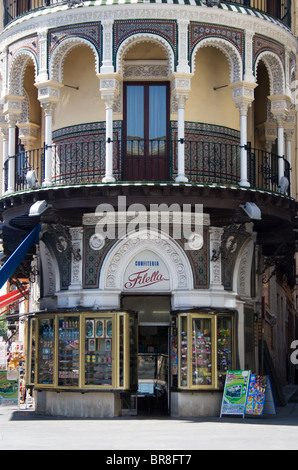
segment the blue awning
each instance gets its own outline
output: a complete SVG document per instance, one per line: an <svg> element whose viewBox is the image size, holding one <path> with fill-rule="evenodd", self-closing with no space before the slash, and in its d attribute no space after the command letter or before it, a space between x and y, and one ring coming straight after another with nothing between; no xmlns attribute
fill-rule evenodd
<svg viewBox="0 0 298 470"><path fill-rule="evenodd" d="M39 223L29 234L12 254L8 259L3 265L0 270L0 290L6 282L12 275L30 249L32 245L38 242L40 230L41 230L41 226Z"/></svg>

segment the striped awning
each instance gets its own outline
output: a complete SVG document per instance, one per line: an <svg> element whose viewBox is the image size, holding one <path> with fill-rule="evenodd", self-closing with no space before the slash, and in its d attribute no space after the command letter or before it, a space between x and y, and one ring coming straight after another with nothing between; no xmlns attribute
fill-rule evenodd
<svg viewBox="0 0 298 470"><path fill-rule="evenodd" d="M15 290L4 295L0 296L0 310L1 310L6 307L17 301L27 298L25 297L28 292L28 289L24 289L23 293L18 290Z"/></svg>

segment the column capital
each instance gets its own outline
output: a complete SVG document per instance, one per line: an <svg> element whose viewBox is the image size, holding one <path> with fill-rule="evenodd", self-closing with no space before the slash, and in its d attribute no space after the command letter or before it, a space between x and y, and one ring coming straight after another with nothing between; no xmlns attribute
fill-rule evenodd
<svg viewBox="0 0 298 470"><path fill-rule="evenodd" d="M240 82L235 82L230 85L230 87L232 90L232 98L235 104L239 109L241 113L246 113L251 104L254 100L254 90L258 85L253 82L242 81Z"/></svg>
<svg viewBox="0 0 298 470"><path fill-rule="evenodd" d="M172 94L183 93L188 95L191 89L191 79L193 76L193 74L187 73L174 73L168 78L170 78L171 86L171 90Z"/></svg>
<svg viewBox="0 0 298 470"><path fill-rule="evenodd" d="M49 80L49 81L38 82L34 84L38 90L38 99L42 105L49 103L55 103L59 102L60 98L60 90L63 86L64 85L58 82Z"/></svg>
<svg viewBox="0 0 298 470"><path fill-rule="evenodd" d="M24 97L23 96L15 95L5 95L3 98L3 107L2 112L5 116L5 118L7 122L12 121L16 122L19 116L21 115L22 111L22 102L24 101Z"/></svg>
<svg viewBox="0 0 298 470"><path fill-rule="evenodd" d="M37 140L38 131L40 127L39 125L32 123L29 122L25 123L20 123L18 124L19 132L19 137L21 141L25 146L26 150L28 150L34 148L35 143Z"/></svg>
<svg viewBox="0 0 298 470"><path fill-rule="evenodd" d="M288 95L272 95L268 97L271 103L271 112L274 118L277 122L279 126L283 127L286 121L289 114L290 109L291 99Z"/></svg>
<svg viewBox="0 0 298 470"><path fill-rule="evenodd" d="M101 97L108 107L112 107L114 101L120 93L120 89L122 78L120 74L116 73L110 73L106 74L99 74L97 75L100 81L100 87Z"/></svg>
<svg viewBox="0 0 298 470"><path fill-rule="evenodd" d="M57 104L57 102L47 101L43 101L42 100L41 105L44 110L45 116L53 116L53 114Z"/></svg>

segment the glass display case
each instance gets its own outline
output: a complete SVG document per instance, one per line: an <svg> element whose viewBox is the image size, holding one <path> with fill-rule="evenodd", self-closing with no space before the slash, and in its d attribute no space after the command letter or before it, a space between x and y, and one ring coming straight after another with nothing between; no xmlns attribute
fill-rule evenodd
<svg viewBox="0 0 298 470"><path fill-rule="evenodd" d="M83 312L74 314L52 314L48 316L36 316L34 320L30 320L30 326L28 330L30 348L27 354L27 359L30 369L27 376L29 379L27 383L33 384L39 388L91 389L104 388L128 390L137 388L137 338L138 324L136 314L124 312L89 313Z"/></svg>
<svg viewBox="0 0 298 470"><path fill-rule="evenodd" d="M178 375L179 373L178 387L188 389L220 389L224 386L226 370L233 367L233 316L214 313L179 313L178 318L179 331L178 336L179 340L178 349Z"/></svg>
<svg viewBox="0 0 298 470"><path fill-rule="evenodd" d="M26 349L27 353L26 360L26 384L34 384L35 380L36 360L36 322L35 318L29 318L27 323L28 327L26 334L26 341L27 345Z"/></svg>
<svg viewBox="0 0 298 470"><path fill-rule="evenodd" d="M187 318L182 316L181 318L180 341L180 353L181 351L180 358L180 384L182 387L186 387L188 382L188 377L187 379L188 371L188 359L187 355L188 349Z"/></svg>
<svg viewBox="0 0 298 470"><path fill-rule="evenodd" d="M54 385L54 371L55 349L55 337L54 318L38 318L38 346L36 362L37 364L37 383L39 384Z"/></svg>
<svg viewBox="0 0 298 470"><path fill-rule="evenodd" d="M199 318L192 319L192 385L212 385L212 345L211 319Z"/></svg>
<svg viewBox="0 0 298 470"><path fill-rule="evenodd" d="M232 368L233 358L232 354L233 346L233 338L232 334L233 330L233 318L230 316L218 316L217 323L217 362L218 384L219 388L223 389L224 387L227 369L228 370Z"/></svg>
<svg viewBox="0 0 298 470"><path fill-rule="evenodd" d="M66 316L64 317L59 317L58 344L58 386L79 386L79 317Z"/></svg>
<svg viewBox="0 0 298 470"><path fill-rule="evenodd" d="M93 318L90 317L85 319L85 385L99 385L112 386L113 378L112 374L113 352L113 320L111 317Z"/></svg>

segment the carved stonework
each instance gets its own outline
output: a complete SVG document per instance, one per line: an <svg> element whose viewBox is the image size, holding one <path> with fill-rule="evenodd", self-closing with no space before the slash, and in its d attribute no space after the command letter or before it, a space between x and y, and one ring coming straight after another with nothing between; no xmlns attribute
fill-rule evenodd
<svg viewBox="0 0 298 470"><path fill-rule="evenodd" d="M199 48L206 47L215 47L218 49L227 57L230 71L230 78L231 82L239 82L242 78L242 71L243 67L242 63L243 59L240 53L238 48L226 38L216 36L214 37L206 37L198 41L194 41L193 47L191 51L189 60L191 63L191 70L194 74L195 70L195 57L197 52Z"/></svg>
<svg viewBox="0 0 298 470"><path fill-rule="evenodd" d="M258 56L254 66L254 70L257 71L257 67L260 60L262 60L266 67L268 73L270 85L270 95L280 95L284 94L285 86L285 75L283 66L281 61L278 56L271 52L265 51Z"/></svg>
<svg viewBox="0 0 298 470"><path fill-rule="evenodd" d="M123 79L130 79L145 80L152 79L166 80L168 76L168 66L167 61L160 60L152 61L141 61L138 60L134 61L124 61L123 72Z"/></svg>
<svg viewBox="0 0 298 470"><path fill-rule="evenodd" d="M159 236L151 231L149 232L145 231L142 233L135 233L127 237L124 242L119 243L118 249L114 251L112 257L108 260L106 268L105 281L103 287L107 289L115 289L119 284L119 265L121 264L122 258L127 257L127 255L138 247L144 245L148 239L153 251L157 249L162 252L165 258L175 271L175 276L178 282L177 289L184 289L188 287L188 282L189 282L185 267L185 262L181 257L176 247L171 240L163 239Z"/></svg>

